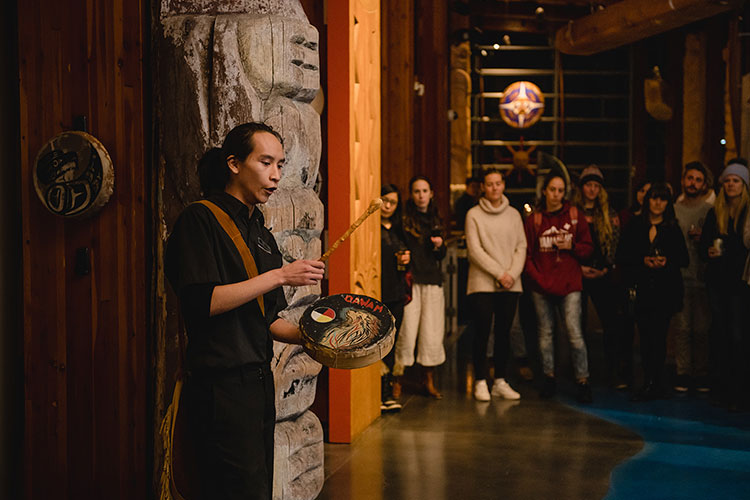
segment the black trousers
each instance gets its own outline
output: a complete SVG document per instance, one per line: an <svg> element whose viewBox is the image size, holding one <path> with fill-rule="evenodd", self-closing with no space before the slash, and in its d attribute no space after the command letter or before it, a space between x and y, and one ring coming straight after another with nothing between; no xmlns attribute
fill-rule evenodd
<svg viewBox="0 0 750 500"><path fill-rule="evenodd" d="M597 279L583 279L583 294L581 299L582 309L582 325L587 347L593 345L587 327L588 298L590 297L595 308L603 329L603 345L606 365L604 374L614 375L619 365L620 359L619 353L620 347L623 343L623 327L619 312L619 289L608 276ZM589 353L589 360L597 358Z"/></svg>
<svg viewBox="0 0 750 500"><path fill-rule="evenodd" d="M741 397L743 392L747 392L747 387L749 378L747 369L748 351L748 307L750 303L750 289L741 283L732 283L728 285L709 284L708 289L709 300L712 312L712 327L710 340L711 344L710 350L711 364L712 391L715 397L722 399L735 399Z"/></svg>
<svg viewBox="0 0 750 500"><path fill-rule="evenodd" d="M479 292L470 295L473 306L475 324L473 358L475 373L475 380L489 379L487 359L487 349L492 321L494 315L494 350L495 378L505 378L507 361L510 349L509 334L515 314L519 293L513 292Z"/></svg>
<svg viewBox="0 0 750 500"><path fill-rule="evenodd" d="M247 365L222 372L193 372L186 383L185 390L188 422L190 433L195 441L201 500L230 500L271 499L273 484L275 409L275 395L273 378L269 365Z"/></svg>
<svg viewBox="0 0 750 500"><path fill-rule="evenodd" d="M639 329L641 359L644 372L644 381L647 385L650 381L658 386L661 382L665 364L667 345L667 334L672 313L659 309L649 309L636 312L636 321Z"/></svg>

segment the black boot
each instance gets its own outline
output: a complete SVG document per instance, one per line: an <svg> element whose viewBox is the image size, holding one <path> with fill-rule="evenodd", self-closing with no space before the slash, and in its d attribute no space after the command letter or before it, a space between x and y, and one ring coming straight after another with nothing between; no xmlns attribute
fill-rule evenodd
<svg viewBox="0 0 750 500"><path fill-rule="evenodd" d="M653 380L645 380L643 386L631 396L630 400L635 402L646 401L650 401L657 398L657 392L656 385Z"/></svg>
<svg viewBox="0 0 750 500"><path fill-rule="evenodd" d="M556 381L555 377L545 375L542 386L539 396L543 399L549 399L555 396L556 392Z"/></svg>
<svg viewBox="0 0 750 500"><path fill-rule="evenodd" d="M577 394L576 398L578 403L585 404L589 404L593 402L593 398L591 389L590 385L587 380L582 382L577 382Z"/></svg>

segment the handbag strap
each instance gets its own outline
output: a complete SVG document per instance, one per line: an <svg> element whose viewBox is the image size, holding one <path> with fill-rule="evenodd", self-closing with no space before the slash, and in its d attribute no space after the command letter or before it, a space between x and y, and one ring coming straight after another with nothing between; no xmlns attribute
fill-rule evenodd
<svg viewBox="0 0 750 500"><path fill-rule="evenodd" d="M207 200L201 200L197 202L207 207L211 212L235 245L240 255L249 279L256 277L259 273L254 259L247 244L236 225L229 215L215 204ZM262 293L256 299L263 315L265 316L264 297Z"/></svg>

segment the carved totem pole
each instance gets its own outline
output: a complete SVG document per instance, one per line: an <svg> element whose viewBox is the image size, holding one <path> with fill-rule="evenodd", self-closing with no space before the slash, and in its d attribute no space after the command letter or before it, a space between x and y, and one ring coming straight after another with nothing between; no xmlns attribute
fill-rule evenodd
<svg viewBox="0 0 750 500"><path fill-rule="evenodd" d="M320 117L310 104L319 89L318 31L309 24L299 0L162 0L159 7L156 37L160 171L157 181L159 214L162 230L157 246L161 245L183 207L200 198L196 166L199 158L209 147L220 146L225 135L236 125L251 121L266 122L284 137L286 163L278 191L261 208L286 262L296 259L317 259L321 252L320 236L324 220L323 206L315 190L321 152ZM302 352L301 347L275 343L272 365L276 387L277 424L276 429L274 499L315 499L323 484L323 431L319 420L309 409L315 397L316 379L321 366ZM166 367L170 349L174 351L176 305L169 302L161 307L164 317L156 320L157 356L156 418L162 418L160 385L169 385ZM319 285L285 290L290 308L282 315L295 324L305 306L320 295ZM163 290L163 280L158 279L157 290Z"/></svg>

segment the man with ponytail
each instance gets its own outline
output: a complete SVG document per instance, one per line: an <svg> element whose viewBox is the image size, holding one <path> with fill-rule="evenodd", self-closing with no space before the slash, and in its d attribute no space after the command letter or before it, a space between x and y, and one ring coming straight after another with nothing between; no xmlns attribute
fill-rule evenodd
<svg viewBox="0 0 750 500"><path fill-rule="evenodd" d="M270 366L274 339L289 343L300 343L300 331L278 315L286 306L282 286L314 285L322 279L324 264L318 261L298 260L282 268L282 256L256 205L265 203L278 187L285 158L282 137L263 123L246 123L231 130L220 148L210 149L198 164L200 184L205 199L188 206L179 217L168 240L165 261L166 274L179 299L188 341L185 368L188 374L182 401L197 460L198 499L271 499L273 483L273 441L275 421L275 391Z"/></svg>

